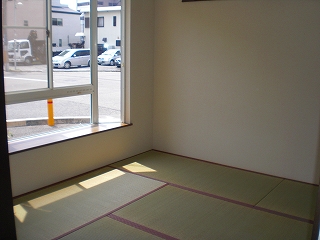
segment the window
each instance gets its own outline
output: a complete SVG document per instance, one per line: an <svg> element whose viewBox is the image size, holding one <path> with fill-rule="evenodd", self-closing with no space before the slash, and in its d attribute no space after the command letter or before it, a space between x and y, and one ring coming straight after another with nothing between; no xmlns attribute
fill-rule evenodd
<svg viewBox="0 0 320 240"><path fill-rule="evenodd" d="M104 27L104 17L98 17L97 20L97 26L100 27Z"/></svg>
<svg viewBox="0 0 320 240"><path fill-rule="evenodd" d="M4 42L8 61L3 65L5 87L8 130L11 142L17 137L22 137L16 131L21 119L26 125L39 124L47 126L48 110L47 106L52 98L54 115L56 122L56 128L60 128L60 121L68 126L78 124L98 124L111 122L120 124L124 122L124 99L123 95L125 91L122 78L123 74L122 69L114 66L103 66L103 71L99 71L100 67L97 63L97 49L89 49L91 45L85 45L83 49L68 49L62 52L58 58L53 57L51 46L63 47L64 37L69 40L78 30L72 26L63 26L61 18L49 18L50 14L46 14L46 10L50 8L50 1L29 0L24 2L24 9L17 10L17 14L22 14L22 17L28 18L32 16L37 19L29 22L29 26L25 27L22 23L16 26L11 22L13 19L6 15L2 16L7 18L7 24L3 26L4 38L8 40ZM86 25L90 30L86 42L92 43L98 43L98 32L103 30L102 35L110 34L107 27L98 31L98 27L105 19L97 17L97 10L93 10L85 20ZM47 32L52 32L52 26L61 24L65 30L48 36ZM12 12L14 8L13 0L6 5L8 12ZM77 50L81 56L80 58L73 58L72 50ZM89 17L99 20L96 22L89 21ZM113 35L118 36L123 34L119 32ZM51 44L53 37L56 42ZM32 120L32 124L26 123ZM67 69L72 67L72 71Z"/></svg>
<svg viewBox="0 0 320 240"><path fill-rule="evenodd" d="M84 3L77 3L77 6L87 6L91 3L87 2L82 2Z"/></svg>
<svg viewBox="0 0 320 240"><path fill-rule="evenodd" d="M24 20L24 26L28 26L28 20Z"/></svg>
<svg viewBox="0 0 320 240"><path fill-rule="evenodd" d="M85 28L89 28L90 22L89 20L91 19L87 17L85 19Z"/></svg>
<svg viewBox="0 0 320 240"><path fill-rule="evenodd" d="M55 26L63 26L63 20L60 18L52 18L52 25Z"/></svg>
<svg viewBox="0 0 320 240"><path fill-rule="evenodd" d="M27 42L21 42L20 45L20 49L28 49L29 47L29 43Z"/></svg>
<svg viewBox="0 0 320 240"><path fill-rule="evenodd" d="M104 27L104 17L97 17L97 27ZM90 26L90 18L86 17L85 20L85 28L89 28Z"/></svg>
<svg viewBox="0 0 320 240"><path fill-rule="evenodd" d="M113 16L113 26L116 26L116 16Z"/></svg>

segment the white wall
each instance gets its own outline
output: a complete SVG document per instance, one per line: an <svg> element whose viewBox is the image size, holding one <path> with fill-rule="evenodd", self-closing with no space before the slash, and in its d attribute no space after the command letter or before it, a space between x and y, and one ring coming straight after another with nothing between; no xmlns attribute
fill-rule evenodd
<svg viewBox="0 0 320 240"><path fill-rule="evenodd" d="M62 18L63 20L63 26L52 26L52 43L56 43L56 47L52 49L59 51L61 51L65 49L71 48L67 45L70 43L75 43L79 42L80 44L80 37L76 37L75 35L77 32L81 32L80 19L80 15L74 14L70 14L52 12L52 18ZM59 39L62 39L62 47L59 47Z"/></svg>
<svg viewBox="0 0 320 240"><path fill-rule="evenodd" d="M255 171L311 183L318 183L319 174L317 157L319 132L320 68L319 62L320 50L320 34L319 30L320 16L320 1L211 1L182 3L181 0L157 0L155 6L154 125L154 148L165 151Z"/></svg>
<svg viewBox="0 0 320 240"><path fill-rule="evenodd" d="M97 42L99 44L103 44L105 43L101 40L106 37L107 39L107 44L111 47L119 48L121 47L116 47L116 40L120 40L121 38L121 15L119 10L103 10L106 9L110 9L114 8L118 9L120 7L102 7L98 8L98 17L104 17L104 27L98 27L98 31ZM89 49L90 43L90 28L84 28L85 38L85 47ZM113 16L116 16L116 26L113 26ZM85 12L85 18L89 17L90 12Z"/></svg>
<svg viewBox="0 0 320 240"><path fill-rule="evenodd" d="M74 176L97 168L118 160L152 149L152 117L153 95L153 48L154 10L154 1L133 0L132 4L131 21L132 24L131 29L131 84L130 90L131 120L133 126L93 135L66 142L45 147L16 154L10 155L10 161L13 195L16 196L33 190Z"/></svg>

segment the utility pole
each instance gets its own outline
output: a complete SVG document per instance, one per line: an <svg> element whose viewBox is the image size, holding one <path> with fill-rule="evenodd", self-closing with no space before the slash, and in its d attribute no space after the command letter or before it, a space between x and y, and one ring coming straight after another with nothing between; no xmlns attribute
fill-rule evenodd
<svg viewBox="0 0 320 240"><path fill-rule="evenodd" d="M8 45L7 28L7 0L3 0L5 1L2 1L2 24L3 28L2 26L3 41L3 62L5 71L9 71L9 66L8 49Z"/></svg>

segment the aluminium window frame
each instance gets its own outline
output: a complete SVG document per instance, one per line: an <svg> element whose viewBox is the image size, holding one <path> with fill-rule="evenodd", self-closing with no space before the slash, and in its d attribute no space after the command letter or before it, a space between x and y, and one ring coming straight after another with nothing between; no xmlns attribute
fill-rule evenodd
<svg viewBox="0 0 320 240"><path fill-rule="evenodd" d="M6 105L29 102L43 100L67 97L77 96L90 94L91 98L91 124L99 124L98 97L98 75L97 52L97 21L90 21L90 47L91 51L90 60L91 61L90 68L91 83L87 84L63 87L54 87L53 82L53 65L51 64L52 60L52 35L51 37L52 29L52 6L51 1L47 1L46 12L46 27L38 27L38 29L46 30L47 34L47 78L48 84L47 88L18 91L9 92L5 93L6 101ZM121 97L120 101L121 111L121 123L131 122L129 120L128 108L129 104L125 101L130 98L124 96L130 92L126 88L127 84L125 71L124 64L122 64L121 79ZM122 21L121 28L121 36L123 40L127 36L125 27L129 25L125 22L129 19L125 16L127 15L125 4L130 4L130 0L123 0L121 3L121 17ZM90 19L97 19L97 1L90 1ZM125 44L121 45L122 58L125 59ZM122 41L123 44L126 41Z"/></svg>

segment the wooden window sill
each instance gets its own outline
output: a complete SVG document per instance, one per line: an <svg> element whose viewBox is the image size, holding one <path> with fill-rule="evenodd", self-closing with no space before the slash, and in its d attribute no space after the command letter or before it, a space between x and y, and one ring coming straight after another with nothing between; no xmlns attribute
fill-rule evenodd
<svg viewBox="0 0 320 240"><path fill-rule="evenodd" d="M9 154L13 154L18 153L29 150L67 141L77 138L99 133L113 130L133 125L132 124L118 123L102 123L97 125L90 124L86 124L83 126L62 129L58 131L54 131L37 135L27 137L23 138L19 138L8 141L8 148Z"/></svg>

